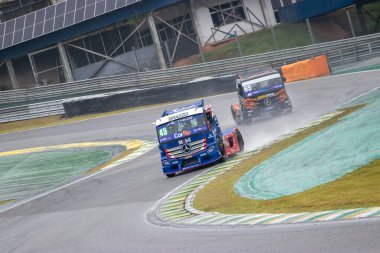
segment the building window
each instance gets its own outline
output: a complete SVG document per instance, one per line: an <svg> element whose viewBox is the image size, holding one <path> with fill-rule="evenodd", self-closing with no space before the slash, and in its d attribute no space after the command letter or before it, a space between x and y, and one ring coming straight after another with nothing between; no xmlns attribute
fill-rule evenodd
<svg viewBox="0 0 380 253"><path fill-rule="evenodd" d="M139 45L142 49L142 47L146 47L153 44L153 40L149 29L145 29L147 30L139 31L138 32L138 39Z"/></svg>
<svg viewBox="0 0 380 253"><path fill-rule="evenodd" d="M0 21L3 22L28 14L46 7L50 5L50 4L49 0L28 0L6 1L2 1L0 0Z"/></svg>
<svg viewBox="0 0 380 253"><path fill-rule="evenodd" d="M179 30L181 26L183 19L185 19L182 27L182 31L181 32L186 35L194 35L195 31L189 14L187 14L187 15L175 18L166 22L168 23L174 27ZM157 26L158 33L161 41L162 42L177 38L176 37L176 31L166 24L162 23Z"/></svg>
<svg viewBox="0 0 380 253"><path fill-rule="evenodd" d="M237 1L231 1L211 7L209 9L214 26L214 27L218 27L232 23L235 23L246 19L246 15L245 14L243 5L243 1L239 0Z"/></svg>

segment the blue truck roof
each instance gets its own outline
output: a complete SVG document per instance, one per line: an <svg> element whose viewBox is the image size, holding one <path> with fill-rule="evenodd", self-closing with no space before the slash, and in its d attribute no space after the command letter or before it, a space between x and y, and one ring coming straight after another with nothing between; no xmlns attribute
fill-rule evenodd
<svg viewBox="0 0 380 253"><path fill-rule="evenodd" d="M167 116L172 114L184 111L191 109L203 108L204 106L204 102L203 98L200 102L192 104L182 107L172 110L165 110L161 117Z"/></svg>

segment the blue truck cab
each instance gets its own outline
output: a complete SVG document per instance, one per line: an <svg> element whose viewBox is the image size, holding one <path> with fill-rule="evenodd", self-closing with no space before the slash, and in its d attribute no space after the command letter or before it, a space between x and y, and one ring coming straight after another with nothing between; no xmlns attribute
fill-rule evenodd
<svg viewBox="0 0 380 253"><path fill-rule="evenodd" d="M212 163L221 159L226 158L234 153L241 151L244 144L240 132L236 129L228 129L228 131L222 132L219 125L217 118L210 106L204 106L203 100L198 103L193 104L169 111L166 110L162 115L155 123L159 145L159 149L161 157L161 161L163 172L167 177L173 177L179 172ZM228 141L228 136L232 139L232 143L224 143Z"/></svg>

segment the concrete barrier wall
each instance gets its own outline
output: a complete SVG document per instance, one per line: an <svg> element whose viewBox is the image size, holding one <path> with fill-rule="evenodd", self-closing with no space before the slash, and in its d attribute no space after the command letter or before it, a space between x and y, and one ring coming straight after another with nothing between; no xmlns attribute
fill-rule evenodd
<svg viewBox="0 0 380 253"><path fill-rule="evenodd" d="M150 105L160 103L179 101L186 99L200 98L208 96L226 93L235 91L235 81L237 77L235 74L227 76L178 84L161 87L114 93L77 98L66 101L63 104L66 117L70 117L93 113L107 112L122 109L139 106Z"/></svg>

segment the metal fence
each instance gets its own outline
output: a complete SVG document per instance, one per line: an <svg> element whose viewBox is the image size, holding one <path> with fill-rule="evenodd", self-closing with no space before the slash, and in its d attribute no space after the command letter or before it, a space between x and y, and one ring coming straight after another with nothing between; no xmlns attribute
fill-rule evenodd
<svg viewBox="0 0 380 253"><path fill-rule="evenodd" d="M331 67L380 55L380 33L371 35L313 45L261 54L205 63L178 68L137 73L120 76L101 78L35 88L0 92L0 106L5 107L8 105L19 105L19 106L0 110L0 122L4 122L53 115L62 113L61 102L52 100L61 100L65 98L75 97L85 95L97 94L114 91L139 89L172 84L188 81L207 76L216 76L230 74L234 74L264 65L277 67L322 54L327 54ZM31 110L33 106L41 111Z"/></svg>

